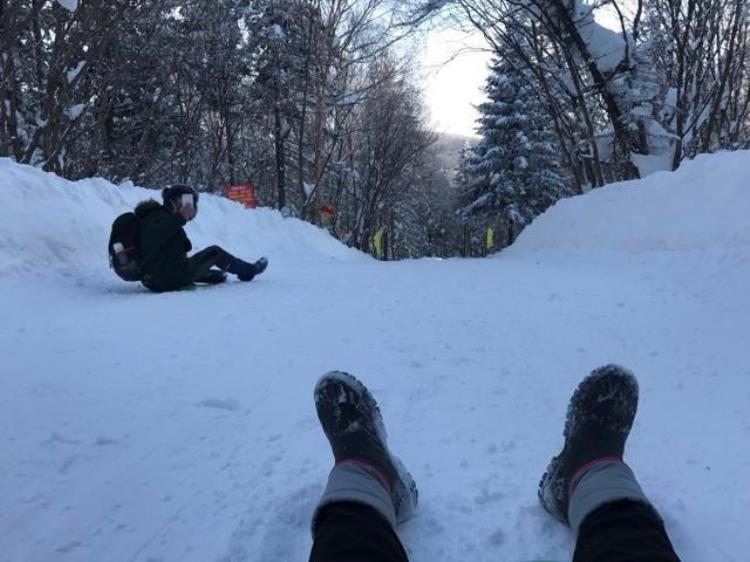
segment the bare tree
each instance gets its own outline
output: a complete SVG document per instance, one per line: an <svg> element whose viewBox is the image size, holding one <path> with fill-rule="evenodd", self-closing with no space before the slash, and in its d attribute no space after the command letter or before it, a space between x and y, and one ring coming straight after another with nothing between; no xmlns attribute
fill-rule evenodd
<svg viewBox="0 0 750 562"><path fill-rule="evenodd" d="M669 89L662 111L669 130L674 134L676 142L672 168L677 168L684 157L718 148L728 148L738 143L738 134L747 119L747 75L748 31L746 2L742 0L653 0L646 9L646 22L653 46L654 56L664 81Z"/></svg>
<svg viewBox="0 0 750 562"><path fill-rule="evenodd" d="M379 223L383 222L382 211L389 196L399 187L398 182L404 171L435 141L435 137L424 129L422 122L422 111L418 94L403 77L382 82L379 75L392 76L388 61L375 64L372 70L374 83L379 84L378 91L364 104L360 118L363 120L362 147L359 158L361 204L357 214L352 243L359 248L366 248ZM409 186L400 186L405 190Z"/></svg>
<svg viewBox="0 0 750 562"><path fill-rule="evenodd" d="M89 69L97 64L105 44L117 34L122 15L132 2L95 0L80 3L73 12L56 3L39 0L3 0L0 4L0 128L0 153L11 155L19 162L37 164L48 170L64 173L66 165L65 156L67 144L89 102L86 93L85 83Z"/></svg>

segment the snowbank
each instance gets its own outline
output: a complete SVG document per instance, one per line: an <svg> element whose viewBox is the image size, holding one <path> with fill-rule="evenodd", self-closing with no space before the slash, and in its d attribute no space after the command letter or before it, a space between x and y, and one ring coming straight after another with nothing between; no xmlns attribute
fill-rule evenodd
<svg viewBox="0 0 750 562"><path fill-rule="evenodd" d="M750 150L698 156L695 160L686 162L676 172L659 172L644 179L613 184L557 203L525 230L508 252L515 255L542 251L633 254L655 251L713 251L725 253L741 249L746 252L750 247L750 191L747 184L750 171Z"/></svg>
<svg viewBox="0 0 750 562"><path fill-rule="evenodd" d="M140 200L159 197L160 192L127 185L117 186L103 179L90 179L71 182L32 167L19 165L4 157L0 162L0 275L26 273L38 276L64 268L92 271L107 271L106 246L112 221L118 214L131 210ZM265 254L271 258L359 259L361 254L344 246L324 231L297 219L285 219L277 211L266 209L249 210L218 196L202 195L198 218L186 227L196 249L211 244L220 244L228 250L250 258Z"/></svg>

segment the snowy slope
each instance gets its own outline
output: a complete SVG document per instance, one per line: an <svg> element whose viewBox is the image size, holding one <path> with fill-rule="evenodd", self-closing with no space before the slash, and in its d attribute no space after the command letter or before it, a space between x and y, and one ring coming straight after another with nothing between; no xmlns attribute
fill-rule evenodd
<svg viewBox="0 0 750 562"><path fill-rule="evenodd" d="M118 281L106 267L101 237L115 213L142 197L138 189L124 197L101 181L71 183L0 161L0 315L3 391L0 395L0 561L289 561L306 559L310 547L309 520L332 460L315 415L311 392L318 377L329 369L348 369L369 385L380 401L393 448L409 466L421 489L418 514L400 533L413 562L567 560L574 544L568 530L548 517L536 503L536 483L560 443L565 405L579 378L602 362L622 362L640 377L641 404L626 456L664 519L683 561L747 561L750 539L744 529L750 503L746 472L750 461L750 368L747 358L750 328L750 253L741 218L750 198L750 152L703 157L674 174L660 174L638 183L611 186L558 204L529 228L514 247L493 259L380 263L344 249L314 229L268 212L248 213L221 202L204 205L191 233L198 245L211 242L270 254L271 266L261 279L193 292L155 295ZM46 274L34 261L17 255L19 248L54 264ZM76 220L55 213L75 198ZM9 175L28 183L8 188ZM72 248L54 252L50 239Z"/></svg>
<svg viewBox="0 0 750 562"><path fill-rule="evenodd" d="M562 256L567 251L602 254L609 253L633 255L654 251L710 251L722 253L740 251L746 255L750 246L750 193L747 186L750 173L750 155L746 152L726 153L699 156L696 160L685 162L676 173L660 172L641 180L618 183L590 192L584 197L576 197L560 201L522 233L509 253L516 255L528 255L548 251Z"/></svg>
<svg viewBox="0 0 750 562"><path fill-rule="evenodd" d="M20 166L8 159L0 158L0 187L2 194L0 213L0 275L28 274L39 275L65 273L99 271L107 261L106 246L112 221L121 213L132 210L139 201L150 198L160 199L159 191L143 189L130 185L116 186L102 179L93 179L74 182L66 181L28 166ZM278 212L267 209L248 210L223 198L211 195L202 195L199 206L199 220L190 223L186 228L196 247L206 246L220 239L227 250L238 254L269 255L290 260L324 257L338 259L363 259L362 255L347 248L326 233L302 221L283 218Z"/></svg>

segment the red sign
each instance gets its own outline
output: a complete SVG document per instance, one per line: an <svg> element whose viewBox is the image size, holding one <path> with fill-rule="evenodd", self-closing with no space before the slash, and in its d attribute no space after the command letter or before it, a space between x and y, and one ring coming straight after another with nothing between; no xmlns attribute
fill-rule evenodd
<svg viewBox="0 0 750 562"><path fill-rule="evenodd" d="M242 204L247 208L257 208L257 202L253 185L249 182L237 185L229 185L224 188L224 193L225 197L231 200Z"/></svg>
<svg viewBox="0 0 750 562"><path fill-rule="evenodd" d="M327 205L323 205L320 210L320 215L321 225L327 227L330 223L334 215L334 211L331 207Z"/></svg>

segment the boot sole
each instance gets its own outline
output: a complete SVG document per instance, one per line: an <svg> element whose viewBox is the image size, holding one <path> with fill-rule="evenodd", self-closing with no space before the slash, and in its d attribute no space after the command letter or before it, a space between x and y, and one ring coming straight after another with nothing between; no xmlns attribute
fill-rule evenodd
<svg viewBox="0 0 750 562"><path fill-rule="evenodd" d="M361 414L372 421L377 438L381 442L395 473L400 481L395 483L393 492L398 524L405 521L413 514L418 502L418 490L414 479L398 457L392 454L387 445L387 432L383 421L381 412L376 400L364 384L351 374L340 371L331 371L322 376L316 385L314 392L316 408L323 395L323 389L331 382L346 388L358 398L353 404ZM350 401L343 395L338 398L340 402Z"/></svg>

